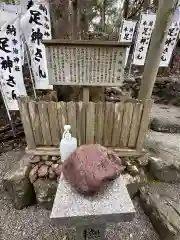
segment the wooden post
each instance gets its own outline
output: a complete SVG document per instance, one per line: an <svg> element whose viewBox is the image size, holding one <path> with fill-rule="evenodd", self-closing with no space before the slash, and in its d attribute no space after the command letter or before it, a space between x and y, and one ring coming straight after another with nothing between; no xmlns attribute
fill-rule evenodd
<svg viewBox="0 0 180 240"><path fill-rule="evenodd" d="M151 97L154 85L158 71L159 65L161 60L161 56L163 52L166 39L168 32L169 27L171 23L172 19L178 0L162 0L159 2L159 6L157 14L155 26L153 31L150 45L148 53L147 60L145 64L145 67L141 84L138 98L142 100L143 99L147 99Z"/></svg>
<svg viewBox="0 0 180 240"><path fill-rule="evenodd" d="M83 102L87 104L89 101L89 87L83 87Z"/></svg>

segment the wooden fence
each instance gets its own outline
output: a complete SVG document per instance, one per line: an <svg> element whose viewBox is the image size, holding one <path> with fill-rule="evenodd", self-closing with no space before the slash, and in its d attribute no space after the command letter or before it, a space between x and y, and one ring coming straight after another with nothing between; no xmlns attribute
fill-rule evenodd
<svg viewBox="0 0 180 240"><path fill-rule="evenodd" d="M30 153L58 155L59 153L58 149L63 130L63 126L66 124L70 124L72 129L72 135L76 137L79 145L83 144L98 143L107 147L111 147L115 148L126 155L128 151L130 155L135 155L138 153L142 152L145 136L148 130L150 112L152 105L152 100L145 100L144 102L136 100L126 101L127 102L112 103L108 102L104 103L100 102L96 103L90 102L86 104L82 102L56 102L34 101L27 98L20 98L18 101L27 143L27 152Z"/></svg>

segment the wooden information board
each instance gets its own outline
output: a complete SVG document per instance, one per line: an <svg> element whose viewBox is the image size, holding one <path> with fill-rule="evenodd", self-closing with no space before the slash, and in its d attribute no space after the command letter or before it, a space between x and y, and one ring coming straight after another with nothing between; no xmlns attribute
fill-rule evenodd
<svg viewBox="0 0 180 240"><path fill-rule="evenodd" d="M70 85L93 86L118 86L122 84L123 81L125 60L126 47L130 44L124 44L116 42L77 41L69 42L70 41L53 40L44 41L46 48L49 76L50 84L57 85Z"/></svg>

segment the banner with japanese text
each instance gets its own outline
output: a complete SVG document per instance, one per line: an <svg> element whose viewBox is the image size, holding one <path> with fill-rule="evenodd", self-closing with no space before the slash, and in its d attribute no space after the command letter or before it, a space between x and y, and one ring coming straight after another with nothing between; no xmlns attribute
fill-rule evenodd
<svg viewBox="0 0 180 240"><path fill-rule="evenodd" d="M121 29L119 41L121 42L132 43L133 38L135 30L136 24L137 22L136 21L128 20L124 20L123 23L122 29Z"/></svg>
<svg viewBox="0 0 180 240"><path fill-rule="evenodd" d="M172 23L168 31L168 34L167 39L166 39L164 48L162 56L161 55L160 67L168 67L169 63L170 62L173 50L175 47L177 40L177 39L179 32L179 24L177 21L176 23Z"/></svg>
<svg viewBox="0 0 180 240"><path fill-rule="evenodd" d="M21 14L22 10L22 9L21 5L10 4L4 3L0 3L0 10L10 13L14 13Z"/></svg>
<svg viewBox="0 0 180 240"><path fill-rule="evenodd" d="M135 30L137 22L136 21L128 20L124 20L123 23L123 25L121 29L119 40L120 42L131 43L132 43ZM126 65L128 60L130 49L130 48L129 46L126 50L125 67Z"/></svg>
<svg viewBox="0 0 180 240"><path fill-rule="evenodd" d="M152 33L155 23L156 19L156 15L154 14L142 14L141 19L139 24L138 35L136 40L135 51L134 49L133 60L133 64L136 65L142 66L144 65L148 49Z"/></svg>
<svg viewBox="0 0 180 240"><path fill-rule="evenodd" d="M21 19L21 24L24 35L30 52L31 60L31 65L33 70L35 81L35 85L36 89L52 89L52 85L49 85L48 71L47 64L45 48L44 44L42 44L42 40L49 39L51 39L51 27L50 20L49 7L48 3L43 3L37 4L33 4L30 8Z"/></svg>
<svg viewBox="0 0 180 240"><path fill-rule="evenodd" d="M20 0L20 5L23 13L27 13L25 12L30 9L34 4L39 3L43 3L43 4L49 1L47 0Z"/></svg>
<svg viewBox="0 0 180 240"><path fill-rule="evenodd" d="M3 5L1 2L0 7L0 27L1 27L8 21L10 21L14 19L18 16L20 17L21 9L20 5L15 5L7 4L3 3ZM20 30L20 34L21 42L20 40L21 50L21 60L23 66L24 63L24 44L22 40L22 33Z"/></svg>
<svg viewBox="0 0 180 240"><path fill-rule="evenodd" d="M179 33L180 25L180 1L179 1L173 17L172 20L172 22L169 28L167 38L165 42L165 44L162 56L161 55L160 67L168 67L168 66L170 62L173 51L176 45Z"/></svg>
<svg viewBox="0 0 180 240"><path fill-rule="evenodd" d="M0 71L1 85L3 93L4 99L6 102L7 106L9 110L18 110L17 97L18 96L23 95L27 95L26 90L24 85L22 69L21 58L21 50L20 46L21 42L20 37L20 22L19 17L18 19L16 15L16 18L3 25L0 30Z"/></svg>
<svg viewBox="0 0 180 240"><path fill-rule="evenodd" d="M6 21L10 21L15 19L16 17L17 19L17 16L15 12L8 12L3 9L5 8L0 8L0 27L4 27L2 26L8 22Z"/></svg>

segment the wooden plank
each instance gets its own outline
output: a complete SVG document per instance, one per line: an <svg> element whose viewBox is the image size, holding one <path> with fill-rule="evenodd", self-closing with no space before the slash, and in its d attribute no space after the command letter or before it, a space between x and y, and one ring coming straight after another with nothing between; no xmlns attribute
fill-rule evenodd
<svg viewBox="0 0 180 240"><path fill-rule="evenodd" d="M132 118L133 110L133 103L124 103L123 119L122 122L122 129L120 139L120 147L126 147L128 144L129 137L130 131L131 122Z"/></svg>
<svg viewBox="0 0 180 240"><path fill-rule="evenodd" d="M152 99L146 99L144 102L144 106L142 116L140 125L139 132L136 144L136 148L138 151L142 149L144 144L145 137L148 131L148 128L150 120L150 115L153 102Z"/></svg>
<svg viewBox="0 0 180 240"><path fill-rule="evenodd" d="M57 110L58 114L59 126L60 136L61 138L64 131L64 125L67 125L68 124L67 117L67 104L64 102L58 102L57 105Z"/></svg>
<svg viewBox="0 0 180 240"><path fill-rule="evenodd" d="M112 146L119 146L121 131L123 117L123 113L124 103L120 102L121 103L116 103L115 106L114 120L113 127L112 142Z"/></svg>
<svg viewBox="0 0 180 240"><path fill-rule="evenodd" d="M81 102L77 102L76 105L76 109L77 125L77 139L78 145L79 147L82 143L82 136L81 132L82 122L82 111L83 103Z"/></svg>
<svg viewBox="0 0 180 240"><path fill-rule="evenodd" d="M132 147L130 148L136 147L136 143L139 131L139 130L141 119L143 107L143 104L137 103L134 106L134 108L133 115L131 123L130 134L129 138L128 147Z"/></svg>
<svg viewBox="0 0 180 240"><path fill-rule="evenodd" d="M42 156L46 155L51 156L60 156L60 150L58 148L55 150L53 149L52 151L49 147L49 149L40 150L36 148L37 149L30 149L26 148L25 152L28 154L30 154Z"/></svg>
<svg viewBox="0 0 180 240"><path fill-rule="evenodd" d="M86 112L86 144L92 144L94 143L95 131L95 103L91 102L90 101L87 105Z"/></svg>
<svg viewBox="0 0 180 240"><path fill-rule="evenodd" d="M114 112L114 108L115 104L110 102L106 102L105 105L105 109L104 122L104 133L103 140L104 146L111 146L112 144L112 136L113 126ZM103 122L101 122L102 123L103 125Z"/></svg>
<svg viewBox="0 0 180 240"><path fill-rule="evenodd" d="M36 147L33 131L32 125L29 113L28 105L27 101L29 101L25 98L18 98L18 103L21 116L21 118L23 125L26 138L26 141L29 149L34 149Z"/></svg>
<svg viewBox="0 0 180 240"><path fill-rule="evenodd" d="M60 153L59 148L50 147L50 146L48 147L38 147L34 149L30 149L26 148L26 152L27 154L40 155L58 156L60 155ZM147 152L143 149L142 151L138 151L134 149L122 149L118 148L108 147L108 149L112 150L120 157L130 156L134 156L136 157L145 155Z"/></svg>
<svg viewBox="0 0 180 240"><path fill-rule="evenodd" d="M48 101L48 106L49 122L51 132L52 144L52 145L57 146L59 146L60 142L60 138L58 118L57 107L57 103L52 101L50 101L49 103Z"/></svg>
<svg viewBox="0 0 180 240"><path fill-rule="evenodd" d="M36 145L36 146L41 145L43 145L43 138L41 126L39 114L38 107L37 103L34 101L29 101L28 104L29 112L31 120L32 124L33 122L32 126L34 137Z"/></svg>
<svg viewBox="0 0 180 240"><path fill-rule="evenodd" d="M89 87L83 87L83 101L84 103L88 103L89 101Z"/></svg>
<svg viewBox="0 0 180 240"><path fill-rule="evenodd" d="M136 157L145 155L145 154L148 152L143 149L140 151L135 150L137 149L128 149L130 148L126 149L125 147L125 149L110 147L107 148L110 149L114 151L119 157L128 157L132 156Z"/></svg>
<svg viewBox="0 0 180 240"><path fill-rule="evenodd" d="M51 133L49 121L48 108L48 103L43 101L39 101L38 103L38 107L40 119L42 131L44 143L44 145L52 145Z"/></svg>
<svg viewBox="0 0 180 240"><path fill-rule="evenodd" d="M76 137L77 132L76 121L77 121L76 118L76 103L71 101L72 102L68 102L67 105L67 119L68 125L71 125L71 132L73 137Z"/></svg>
<svg viewBox="0 0 180 240"><path fill-rule="evenodd" d="M86 142L86 112L87 106L84 102L83 104L82 113L82 133L81 131L82 137L82 144L85 144Z"/></svg>
<svg viewBox="0 0 180 240"><path fill-rule="evenodd" d="M86 110L85 104L82 102L77 102L76 104L76 108L77 112L76 110L77 122L77 135L78 145L80 145L85 144L86 140L86 138L85 131L86 133L85 122L86 118L85 117L86 113L85 109Z"/></svg>
<svg viewBox="0 0 180 240"><path fill-rule="evenodd" d="M103 139L104 123L104 118L105 104L102 102L98 102L97 104L96 102L95 111L95 143L98 143L103 145Z"/></svg>
<svg viewBox="0 0 180 240"><path fill-rule="evenodd" d="M94 46L101 47L126 47L132 45L131 43L123 42L111 41L107 41L95 40L97 41L89 40L68 40L58 39L54 39L52 40L43 40L43 43L48 46L58 45L58 46L62 45L63 46L80 46L90 47Z"/></svg>
<svg viewBox="0 0 180 240"><path fill-rule="evenodd" d="M58 147L52 146L40 146L35 148L37 149L35 150L42 151L57 151L58 150L59 151L60 150L58 145Z"/></svg>

